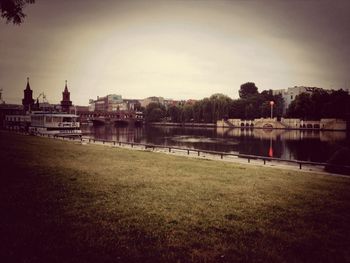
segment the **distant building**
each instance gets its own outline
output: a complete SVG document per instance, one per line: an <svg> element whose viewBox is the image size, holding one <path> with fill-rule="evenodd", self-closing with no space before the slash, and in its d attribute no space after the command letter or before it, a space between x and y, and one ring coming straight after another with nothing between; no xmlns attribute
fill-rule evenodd
<svg viewBox="0 0 350 263"><path fill-rule="evenodd" d="M140 110L141 106L141 104L139 100L135 99L125 99L122 101L126 104L127 110L132 111L136 111Z"/></svg>
<svg viewBox="0 0 350 263"><path fill-rule="evenodd" d="M163 97L159 97L151 96L153 97L149 97L144 99L140 101L142 107L146 107L151 103L158 103L162 105L164 105L164 99Z"/></svg>
<svg viewBox="0 0 350 263"><path fill-rule="evenodd" d="M25 111L31 111L34 107L33 91L31 90L29 82L29 76L27 79L27 83L26 87L24 91L24 98L22 100L22 104L24 108Z"/></svg>
<svg viewBox="0 0 350 263"><path fill-rule="evenodd" d="M89 104L89 111L93 111L112 112L122 110L128 110L128 106L126 102L124 102L121 95L111 94L104 97L97 97L97 100L94 100L90 99Z"/></svg>
<svg viewBox="0 0 350 263"><path fill-rule="evenodd" d="M8 115L24 115L25 113L22 105L12 104L7 104L4 103L0 104L0 127L2 127L4 126L5 116Z"/></svg>
<svg viewBox="0 0 350 263"><path fill-rule="evenodd" d="M68 90L67 83L67 79L65 83L65 88L63 92L62 93L61 110L68 113L70 112L70 109L72 105L72 101L70 99L70 92Z"/></svg>
<svg viewBox="0 0 350 263"><path fill-rule="evenodd" d="M282 95L282 96L284 100L284 107L283 112L284 114L291 103L296 97L302 93L307 93L311 94L315 91L318 90L322 90L321 88L313 87L297 86L293 86L295 87L289 87L286 89L272 90L272 94L275 95Z"/></svg>

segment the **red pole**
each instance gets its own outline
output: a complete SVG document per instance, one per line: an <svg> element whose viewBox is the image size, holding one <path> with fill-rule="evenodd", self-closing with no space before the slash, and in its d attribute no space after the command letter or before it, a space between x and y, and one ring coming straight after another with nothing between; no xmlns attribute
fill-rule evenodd
<svg viewBox="0 0 350 263"><path fill-rule="evenodd" d="M274 101L270 101L271 111L271 116L270 116L272 120L273 116L273 109Z"/></svg>

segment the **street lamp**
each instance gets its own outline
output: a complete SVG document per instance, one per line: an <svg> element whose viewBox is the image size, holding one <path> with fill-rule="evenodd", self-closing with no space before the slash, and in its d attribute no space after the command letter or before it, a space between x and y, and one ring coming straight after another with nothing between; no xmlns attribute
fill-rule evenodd
<svg viewBox="0 0 350 263"><path fill-rule="evenodd" d="M273 111L274 101L270 101L271 111L271 120L273 117Z"/></svg>

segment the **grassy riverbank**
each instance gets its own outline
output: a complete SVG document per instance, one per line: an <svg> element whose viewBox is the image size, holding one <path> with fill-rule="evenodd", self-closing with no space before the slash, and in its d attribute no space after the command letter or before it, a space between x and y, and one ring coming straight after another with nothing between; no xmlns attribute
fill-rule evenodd
<svg viewBox="0 0 350 263"><path fill-rule="evenodd" d="M0 132L0 160L1 164L0 205L0 254L1 262L306 262L350 262L350 178L337 177L195 159L150 152L144 152L93 145L80 145L76 143Z"/></svg>

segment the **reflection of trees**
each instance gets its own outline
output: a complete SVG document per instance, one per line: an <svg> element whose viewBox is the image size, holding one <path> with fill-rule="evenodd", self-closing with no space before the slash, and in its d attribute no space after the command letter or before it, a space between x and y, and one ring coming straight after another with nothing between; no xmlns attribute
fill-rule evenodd
<svg viewBox="0 0 350 263"><path fill-rule="evenodd" d="M291 140L285 141L286 146L291 153L295 159L302 160L320 162L326 162L330 156L338 147L337 145L331 144L317 140L313 139L301 139L299 140Z"/></svg>
<svg viewBox="0 0 350 263"><path fill-rule="evenodd" d="M274 157L281 158L305 160L318 161L326 161L333 152L339 147L334 143L338 141L339 145L345 141L346 136L345 132L306 131L296 130L280 130L276 129L272 130L258 129L239 129L221 128L219 127L216 129L219 136L227 138L239 138L240 143L237 147L240 153L261 155L268 156L270 140L273 141L273 153Z"/></svg>
<svg viewBox="0 0 350 263"><path fill-rule="evenodd" d="M300 138L305 139L316 139L329 142L334 141L340 141L346 139L346 132L340 131L326 131L310 130L306 131L300 130L295 130L273 129L249 129L233 128L229 128L217 127L216 131L218 135L227 137L234 136L232 137L239 136L252 136L258 139L268 139L272 138L274 141L278 136L283 140L299 140Z"/></svg>

